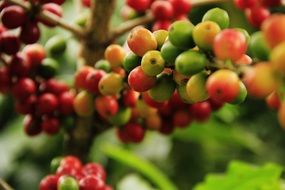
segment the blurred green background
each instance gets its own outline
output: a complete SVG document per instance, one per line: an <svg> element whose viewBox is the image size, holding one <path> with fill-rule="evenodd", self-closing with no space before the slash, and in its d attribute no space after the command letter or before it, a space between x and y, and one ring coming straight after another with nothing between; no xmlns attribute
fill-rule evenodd
<svg viewBox="0 0 285 190"><path fill-rule="evenodd" d="M113 130L108 131L95 140L89 158L93 161L101 162L106 167L108 174L108 183L112 184L117 190L140 190L161 189L161 184L166 187L174 183L178 190L187 190L194 189L194 186L205 179L217 184L223 184L222 180L230 182L231 168L237 167L243 174L252 172L250 182L255 177L263 182L270 178L270 183L276 182L280 185L280 177L285 161L285 134L278 124L275 112L268 109L263 101L248 98L245 103L239 106L226 105L223 109L213 114L211 120L204 124L193 123L189 128L177 131L171 136L165 136L149 131L144 142L138 145L124 145L118 142ZM44 135L40 135L32 138L25 136L22 127L23 117L14 112L12 97L0 96L0 177L4 179L16 189L30 190L37 189L40 179L49 173L49 164L51 159L62 154L63 137L62 133L52 137ZM47 29L43 27L41 41L43 45L52 35L64 35L68 40L68 47L66 53L57 58L60 63L62 73L57 77L72 84L72 78L77 65L75 56L78 48L76 41L71 38L70 34L60 29ZM232 26L245 28L251 33L255 31L247 23L242 12L238 11L230 2L222 4L213 4L193 9L189 17L193 23L198 23L209 8L218 6L229 11ZM70 23L76 19L74 12L74 1L67 1L64 6L64 16ZM121 21L119 14L122 1L118 1L117 11L114 15L113 26L118 25ZM255 189L276 190L282 187L268 184ZM246 164L238 162L230 162L234 160L239 160L256 165L263 166L258 169ZM206 177L208 173L223 173L227 170L227 174L222 178L215 175ZM247 190L254 190L249 187L239 187L234 189ZM217 188L213 186L207 190L222 190L221 186ZM206 190L207 187L199 186L196 190ZM266 173L265 178L259 178L261 173ZM239 175L238 185L244 179ZM158 181L163 178L169 178L169 181ZM231 186L225 186L224 189L232 190ZM267 163L274 163L279 165L264 165ZM124 37L118 41L123 42Z"/></svg>

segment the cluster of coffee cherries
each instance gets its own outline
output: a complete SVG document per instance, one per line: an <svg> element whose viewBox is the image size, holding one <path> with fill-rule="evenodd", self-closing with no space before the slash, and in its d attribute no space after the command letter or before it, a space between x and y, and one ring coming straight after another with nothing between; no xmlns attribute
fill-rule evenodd
<svg viewBox="0 0 285 190"><path fill-rule="evenodd" d="M50 0L31 1L31 5L32 9L28 12L21 7L17 5L13 5L4 0L0 2L1 21L4 27L10 30L18 29L21 28L18 32L11 34L11 31L7 31L2 33L0 37L0 43L2 47L0 47L0 51L9 54L13 54L19 50L20 46L20 42L27 44L32 44L38 41L40 37L40 30L38 24L39 22L47 26L52 27L56 25L50 21L38 18L37 16L39 11L47 12L54 15L58 17L62 17L62 9L60 5L65 1L63 0Z"/></svg>
<svg viewBox="0 0 285 190"><path fill-rule="evenodd" d="M180 20L187 19L187 15L191 9L191 4L189 0L127 0L126 3L122 9L122 17L126 20L128 20L144 14L148 12L148 11L151 12L154 17L155 20L153 24L152 29L153 31L161 29L168 29L168 28L174 20Z"/></svg>
<svg viewBox="0 0 285 190"><path fill-rule="evenodd" d="M282 127L285 127L285 112L284 91L285 61L284 63L285 53L285 32L284 28L285 24L285 14L273 14L266 19L263 23L261 27L261 31L255 33L251 36L250 45L250 52L252 57L257 60L257 64L252 67L247 69L245 73L245 82L247 83L249 93L254 96L260 98L264 98L269 106L270 107L278 111L278 115L279 121Z"/></svg>
<svg viewBox="0 0 285 190"><path fill-rule="evenodd" d="M60 128L60 118L67 116L73 113L73 101L74 95L70 90L67 84L50 78L55 74L52 66L59 64L54 59L46 57L45 49L39 44L26 45L23 51L19 52L12 56L7 65L0 68L0 91L3 93L11 93L15 99L15 108L17 112L26 116L24 120L24 128L26 133L31 136L36 135L43 131L48 134L54 134L58 132Z"/></svg>
<svg viewBox="0 0 285 190"><path fill-rule="evenodd" d="M249 22L255 27L259 28L262 24L264 20L269 17L271 13L270 12L269 8L279 6L282 4L282 0L235 0L235 5L240 9L244 11Z"/></svg>
<svg viewBox="0 0 285 190"><path fill-rule="evenodd" d="M51 163L51 171L55 173L48 175L42 179L39 186L39 190L112 190L112 187L106 184L106 172L103 166L97 163L91 162L84 165L81 162L77 157L73 156L64 156L66 157L61 157L53 159Z"/></svg>

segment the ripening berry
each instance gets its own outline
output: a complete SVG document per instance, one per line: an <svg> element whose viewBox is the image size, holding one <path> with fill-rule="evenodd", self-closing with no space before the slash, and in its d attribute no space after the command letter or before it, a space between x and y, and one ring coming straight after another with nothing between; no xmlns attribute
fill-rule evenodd
<svg viewBox="0 0 285 190"><path fill-rule="evenodd" d="M117 99L115 97L111 96L98 96L95 100L95 108L96 110L102 118L108 118L112 116L116 115L119 109L119 105Z"/></svg>
<svg viewBox="0 0 285 190"><path fill-rule="evenodd" d="M148 30L142 27L137 27L133 29L129 35L127 41L127 43L132 52L139 56L143 56L147 51L151 50L155 50L157 47L157 42L153 34Z"/></svg>
<svg viewBox="0 0 285 190"><path fill-rule="evenodd" d="M41 64L42 60L46 57L46 53L45 50L41 44L32 44L24 47L23 52L27 57L29 61L30 62L32 67L35 68Z"/></svg>
<svg viewBox="0 0 285 190"><path fill-rule="evenodd" d="M53 3L47 3L42 6L42 10L50 13L51 14L52 14L57 17L62 17L63 13L62 7L60 5ZM45 20L41 19L40 22L49 27L53 27L56 26L56 23L53 23L50 21Z"/></svg>
<svg viewBox="0 0 285 190"><path fill-rule="evenodd" d="M272 92L269 96L266 97L266 102L269 108L270 107L271 109L278 110L280 108L281 104L281 100L277 92L276 91Z"/></svg>
<svg viewBox="0 0 285 190"><path fill-rule="evenodd" d="M226 29L221 32L215 37L213 46L214 48L214 52L217 58L221 60L227 60L229 59L235 61L239 59L242 55L246 53L247 48L247 44L245 36L240 32L234 29Z"/></svg>
<svg viewBox="0 0 285 190"><path fill-rule="evenodd" d="M57 190L57 184L59 176L55 175L47 175L49 176L45 176L41 181L39 185L39 190Z"/></svg>
<svg viewBox="0 0 285 190"><path fill-rule="evenodd" d="M235 4L238 8L243 10L247 8L252 8L257 5L258 1L259 0L235 0L235 2L234 0Z"/></svg>
<svg viewBox="0 0 285 190"><path fill-rule="evenodd" d="M42 127L43 132L47 133L45 134L53 135L59 132L60 128L60 123L58 119L59 118L53 117L48 117L44 119L41 124L41 129Z"/></svg>
<svg viewBox="0 0 285 190"><path fill-rule="evenodd" d="M11 75L17 76L20 77L24 77L29 76L30 73L32 68L31 69L31 64L29 60L23 53L18 53L12 57L9 67Z"/></svg>
<svg viewBox="0 0 285 190"><path fill-rule="evenodd" d="M23 122L24 128L25 133L29 136L34 136L39 134L40 132L41 134L42 129L40 123L38 119L31 115L26 115Z"/></svg>
<svg viewBox="0 0 285 190"><path fill-rule="evenodd" d="M30 22L25 24L21 27L20 38L20 39L23 43L28 44L32 44L38 41L40 37L40 30L37 23L35 22Z"/></svg>
<svg viewBox="0 0 285 190"><path fill-rule="evenodd" d="M5 32L1 33L0 38L0 51L7 54L11 55L15 54L19 51L20 47L20 42L19 38L15 35L6 31L8 32Z"/></svg>
<svg viewBox="0 0 285 190"><path fill-rule="evenodd" d="M12 92L15 98L19 99L20 100L24 100L30 96L36 93L36 85L34 81L32 79L28 78L21 78L12 88Z"/></svg>
<svg viewBox="0 0 285 190"><path fill-rule="evenodd" d="M191 9L191 4L189 0L169 0L169 1L172 5L174 10L174 14L177 16L188 14Z"/></svg>
<svg viewBox="0 0 285 190"><path fill-rule="evenodd" d="M239 94L240 86L239 82L240 82L238 75L234 72L229 70L223 69L222 69L215 72L211 75L209 77L207 80L206 84L206 88L210 98L211 98L220 102L230 102L234 100L238 95Z"/></svg>
<svg viewBox="0 0 285 190"><path fill-rule="evenodd" d="M196 104L190 105L189 109L190 113L193 118L194 119L200 122L204 122L208 120L210 118L212 111L210 103L207 101L203 101L205 102L194 103Z"/></svg>
<svg viewBox="0 0 285 190"><path fill-rule="evenodd" d="M14 29L21 26L27 21L27 17L26 13L22 7L16 5L12 5L12 6L7 7L2 10L1 13L1 19L2 23L6 28L10 29Z"/></svg>
<svg viewBox="0 0 285 190"><path fill-rule="evenodd" d="M74 100L73 105L75 111L77 115L81 116L82 117L87 117L91 116L94 112L94 107L93 98L91 94L86 91L82 91L78 94L77 94Z"/></svg>
<svg viewBox="0 0 285 190"><path fill-rule="evenodd" d="M88 176L91 175L96 176L100 178L104 181L106 180L106 176L107 176L106 172L102 165L97 163L89 163L83 166L82 170L84 176Z"/></svg>
<svg viewBox="0 0 285 190"><path fill-rule="evenodd" d="M255 27L259 28L266 19L270 16L270 12L267 8L261 7L253 7L255 8L247 9L246 10L246 14L247 18L251 24Z"/></svg>
<svg viewBox="0 0 285 190"><path fill-rule="evenodd" d="M68 115L72 114L74 110L73 107L73 103L75 96L73 92L67 91L65 92L63 92L58 98L59 106L58 106L59 108L58 109L60 113L64 115Z"/></svg>
<svg viewBox="0 0 285 190"><path fill-rule="evenodd" d="M80 190L101 190L99 189L104 188L105 184L103 180L100 178L96 176L90 175L91 176L87 176L83 178L79 181Z"/></svg>
<svg viewBox="0 0 285 190"><path fill-rule="evenodd" d="M107 47L104 53L105 59L110 63L112 68L118 67L122 65L125 57L125 51L122 46L116 44L112 44Z"/></svg>
<svg viewBox="0 0 285 190"><path fill-rule="evenodd" d="M139 12L143 12L147 10L150 6L151 4L151 0L126 0L127 5L131 7L137 11Z"/></svg>
<svg viewBox="0 0 285 190"><path fill-rule="evenodd" d="M158 1L154 1L151 6L151 11L154 16L156 20L167 20L171 19L174 15L174 10L172 5L169 1L157 0Z"/></svg>
<svg viewBox="0 0 285 190"><path fill-rule="evenodd" d="M37 110L38 114L42 115L46 114L50 114L57 110L58 106L58 99L54 94L48 93L43 93L39 98L37 104Z"/></svg>

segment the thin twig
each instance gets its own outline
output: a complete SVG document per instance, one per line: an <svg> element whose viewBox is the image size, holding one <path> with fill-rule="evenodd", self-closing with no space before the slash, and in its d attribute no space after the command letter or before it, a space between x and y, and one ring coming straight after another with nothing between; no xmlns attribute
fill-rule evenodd
<svg viewBox="0 0 285 190"><path fill-rule="evenodd" d="M121 36L131 30L135 27L137 26L146 24L151 22L155 20L154 19L153 14L149 13L144 16L128 21L127 21L123 23L119 26L114 29L112 33L112 37L111 40L113 40ZM232 0L192 0L191 3L192 7L196 7L208 4L215 3L229 2Z"/></svg>
<svg viewBox="0 0 285 190"><path fill-rule="evenodd" d="M55 15L50 13L46 11L41 11L38 16L38 18L45 20L51 23L61 27L71 32L76 36L80 38L84 37L85 35L84 31L82 29L75 25L68 23L64 20ZM26 10L31 10L31 6L29 2L25 2L20 0L6 0L7 2L18 5Z"/></svg>
<svg viewBox="0 0 285 190"><path fill-rule="evenodd" d="M13 190L13 188L7 184L4 180L0 178L0 190Z"/></svg>
<svg viewBox="0 0 285 190"><path fill-rule="evenodd" d="M154 18L151 13L145 15L145 16L130 20L125 22L119 26L115 29L113 30L112 35L112 40L117 38L129 31L133 29L133 28L137 26L146 24L151 22L155 19Z"/></svg>

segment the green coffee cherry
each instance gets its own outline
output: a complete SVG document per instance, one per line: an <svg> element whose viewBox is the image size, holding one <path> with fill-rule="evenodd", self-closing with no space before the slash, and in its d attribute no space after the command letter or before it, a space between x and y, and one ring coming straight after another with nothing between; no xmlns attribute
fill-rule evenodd
<svg viewBox="0 0 285 190"><path fill-rule="evenodd" d="M141 57L138 56L132 52L130 52L125 58L123 64L124 69L128 72L131 72L133 69L141 64Z"/></svg>
<svg viewBox="0 0 285 190"><path fill-rule="evenodd" d="M42 62L40 66L39 67L39 72L40 76L44 77L42 78L47 78L47 79L52 77L56 75L59 69L59 66L57 61L51 58L45 58Z"/></svg>
<svg viewBox="0 0 285 190"><path fill-rule="evenodd" d="M184 51L176 47L169 41L168 41L164 43L161 49L161 54L163 58L166 62L166 66L172 66L176 63L175 62L176 57L180 55L180 54Z"/></svg>
<svg viewBox="0 0 285 190"><path fill-rule="evenodd" d="M106 72L110 72L111 70L111 66L109 62L110 61L104 60L106 59L102 59L98 61L97 61L94 66L96 69L103 70Z"/></svg>
<svg viewBox="0 0 285 190"><path fill-rule="evenodd" d="M127 107L122 107L117 113L116 115L109 118L109 122L113 125L118 126L122 126L128 123L131 117L131 109Z"/></svg>
<svg viewBox="0 0 285 190"><path fill-rule="evenodd" d="M160 52L156 50L151 50L153 51L148 51L143 57L141 62L141 66L144 73L149 76L155 76L159 74L164 70L165 62L163 58L162 57Z"/></svg>
<svg viewBox="0 0 285 190"><path fill-rule="evenodd" d="M204 16L203 17L202 21L212 21L217 23L220 27L222 29L228 28L229 26L230 21L228 13L224 10L219 8L213 8L206 12Z"/></svg>
<svg viewBox="0 0 285 190"><path fill-rule="evenodd" d="M251 37L249 44L249 50L253 57L254 57L262 61L267 61L269 59L270 49L262 33L263 32L255 32Z"/></svg>
<svg viewBox="0 0 285 190"><path fill-rule="evenodd" d="M53 56L57 56L63 53L64 53L65 50L67 45L66 43L66 39L62 36L58 35L57 36L53 36L53 37L49 39L45 45L45 49L49 52L49 54Z"/></svg>

